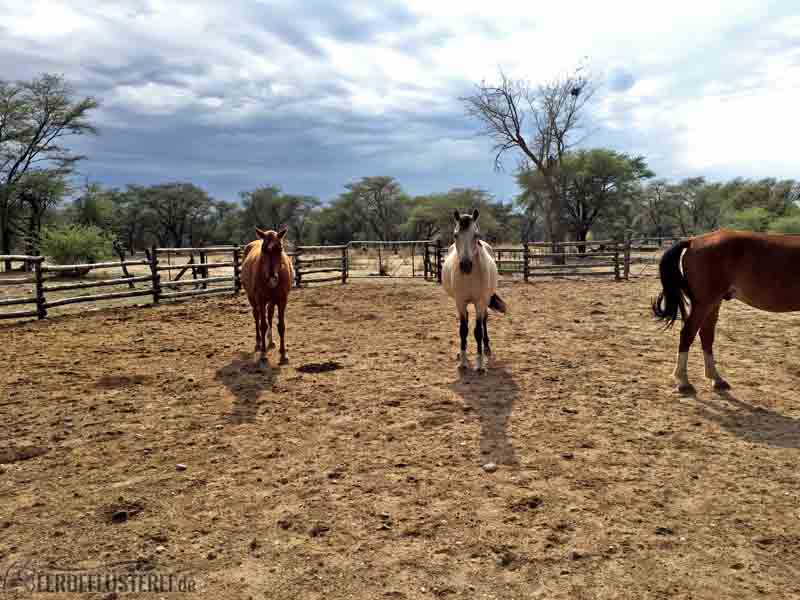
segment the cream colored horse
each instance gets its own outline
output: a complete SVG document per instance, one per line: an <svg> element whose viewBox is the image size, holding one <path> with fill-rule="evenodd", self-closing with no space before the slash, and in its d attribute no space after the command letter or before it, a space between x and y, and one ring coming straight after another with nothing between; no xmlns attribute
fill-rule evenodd
<svg viewBox="0 0 800 600"><path fill-rule="evenodd" d="M504 314L507 308L505 303L496 292L498 280L498 273L491 246L480 239L477 223L479 212L476 208L471 215L462 215L455 211L454 216L456 224L454 234L455 242L451 247L443 265L442 282L445 290L455 301L460 323L461 350L458 357L460 369L469 369L467 354L468 318L467 305L474 304L476 312L476 322L474 334L477 345L477 370L483 373L486 369L486 359L491 356L491 351L487 326L489 308Z"/></svg>

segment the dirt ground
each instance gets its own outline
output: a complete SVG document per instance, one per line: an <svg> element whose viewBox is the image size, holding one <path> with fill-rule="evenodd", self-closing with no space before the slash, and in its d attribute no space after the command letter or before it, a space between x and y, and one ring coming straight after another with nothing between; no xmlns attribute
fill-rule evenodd
<svg viewBox="0 0 800 600"><path fill-rule="evenodd" d="M155 307L115 309L24 324L0 324L0 579L11 564L88 566L135 560L156 572L189 574L197 585L197 594L124 594L119 597L312 598L800 598L800 510L797 467L800 442L800 357L796 350L800 315L766 315L735 302L724 305L717 340L720 369L734 387L728 396L716 395L703 379L699 343L690 354L690 374L699 391L695 398L681 398L670 390L677 331L659 333L647 306L658 285L653 277L630 281L560 281L506 284L500 289L513 313L489 318L495 361L487 375L456 372L457 324L452 305L437 285L416 281L365 281L292 291L288 313L289 366L260 370L253 363L254 329L245 296L208 298ZM499 463L496 473L481 469L486 462Z"/></svg>

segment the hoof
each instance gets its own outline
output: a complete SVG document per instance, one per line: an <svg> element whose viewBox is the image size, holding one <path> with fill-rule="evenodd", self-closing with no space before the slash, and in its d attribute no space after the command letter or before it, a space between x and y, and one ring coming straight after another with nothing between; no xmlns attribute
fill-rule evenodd
<svg viewBox="0 0 800 600"><path fill-rule="evenodd" d="M691 396L696 395L696 389L692 384L688 383L686 384L679 384L676 388L677 393L683 396Z"/></svg>
<svg viewBox="0 0 800 600"><path fill-rule="evenodd" d="M730 384L726 381L722 379L714 380L712 388L715 391L727 391L731 389Z"/></svg>
<svg viewBox="0 0 800 600"><path fill-rule="evenodd" d="M280 365L284 365L289 364L289 359L287 354L282 354L284 355L281 355L279 362Z"/></svg>
<svg viewBox="0 0 800 600"><path fill-rule="evenodd" d="M275 343L271 341L270 341L267 346L267 351L271 350L271 349L275 348Z"/></svg>

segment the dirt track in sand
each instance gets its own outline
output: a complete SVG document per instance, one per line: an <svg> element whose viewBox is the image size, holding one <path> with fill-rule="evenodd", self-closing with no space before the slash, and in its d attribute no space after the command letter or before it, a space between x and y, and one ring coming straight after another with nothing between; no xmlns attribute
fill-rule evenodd
<svg viewBox="0 0 800 600"><path fill-rule="evenodd" d="M699 396L681 399L669 389L677 332L660 334L648 315L648 300L658 289L654 278L625 283L565 281L503 286L512 316L489 319L496 362L486 376L456 373L457 321L440 287L418 282L361 283L293 291L288 314L290 366L261 373L252 363L253 326L245 298L216 298L150 308L123 309L0 328L0 568L18 560L83 566L138 558L160 572L191 573L204 598L713 598L792 597L800 594L800 511L797 468L800 439L800 359L794 346L800 327L800 315L768 315L731 302L724 305L716 345L720 368L734 388L727 398L712 393L703 379L699 346L690 355L690 372ZM480 465L490 460L501 464L496 473L485 473ZM13 453L27 447L32 458L16 461ZM119 510L128 510L128 521L113 523Z"/></svg>

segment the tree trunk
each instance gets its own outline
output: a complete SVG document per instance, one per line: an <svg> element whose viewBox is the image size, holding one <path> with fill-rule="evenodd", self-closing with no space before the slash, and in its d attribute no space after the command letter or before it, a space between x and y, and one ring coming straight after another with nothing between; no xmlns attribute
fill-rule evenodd
<svg viewBox="0 0 800 600"><path fill-rule="evenodd" d="M576 241L585 242L588 236L588 229L580 228L576 232ZM579 254L585 254L586 250L586 245L582 244L577 247Z"/></svg>
<svg viewBox="0 0 800 600"><path fill-rule="evenodd" d="M553 264L562 265L566 263L566 256L562 253L563 249L556 244L564 241L566 228L562 218L561 209L562 205L561 200L561 196L552 175L546 175L547 184L550 200L547 212L547 228L550 239L552 251L554 255L552 262Z"/></svg>
<svg viewBox="0 0 800 600"><path fill-rule="evenodd" d="M0 191L0 236L2 239L2 254L11 255L11 233L9 209L10 193L4 189L0 188L4 191ZM10 271L12 267L11 261L6 260L4 264L5 271Z"/></svg>

